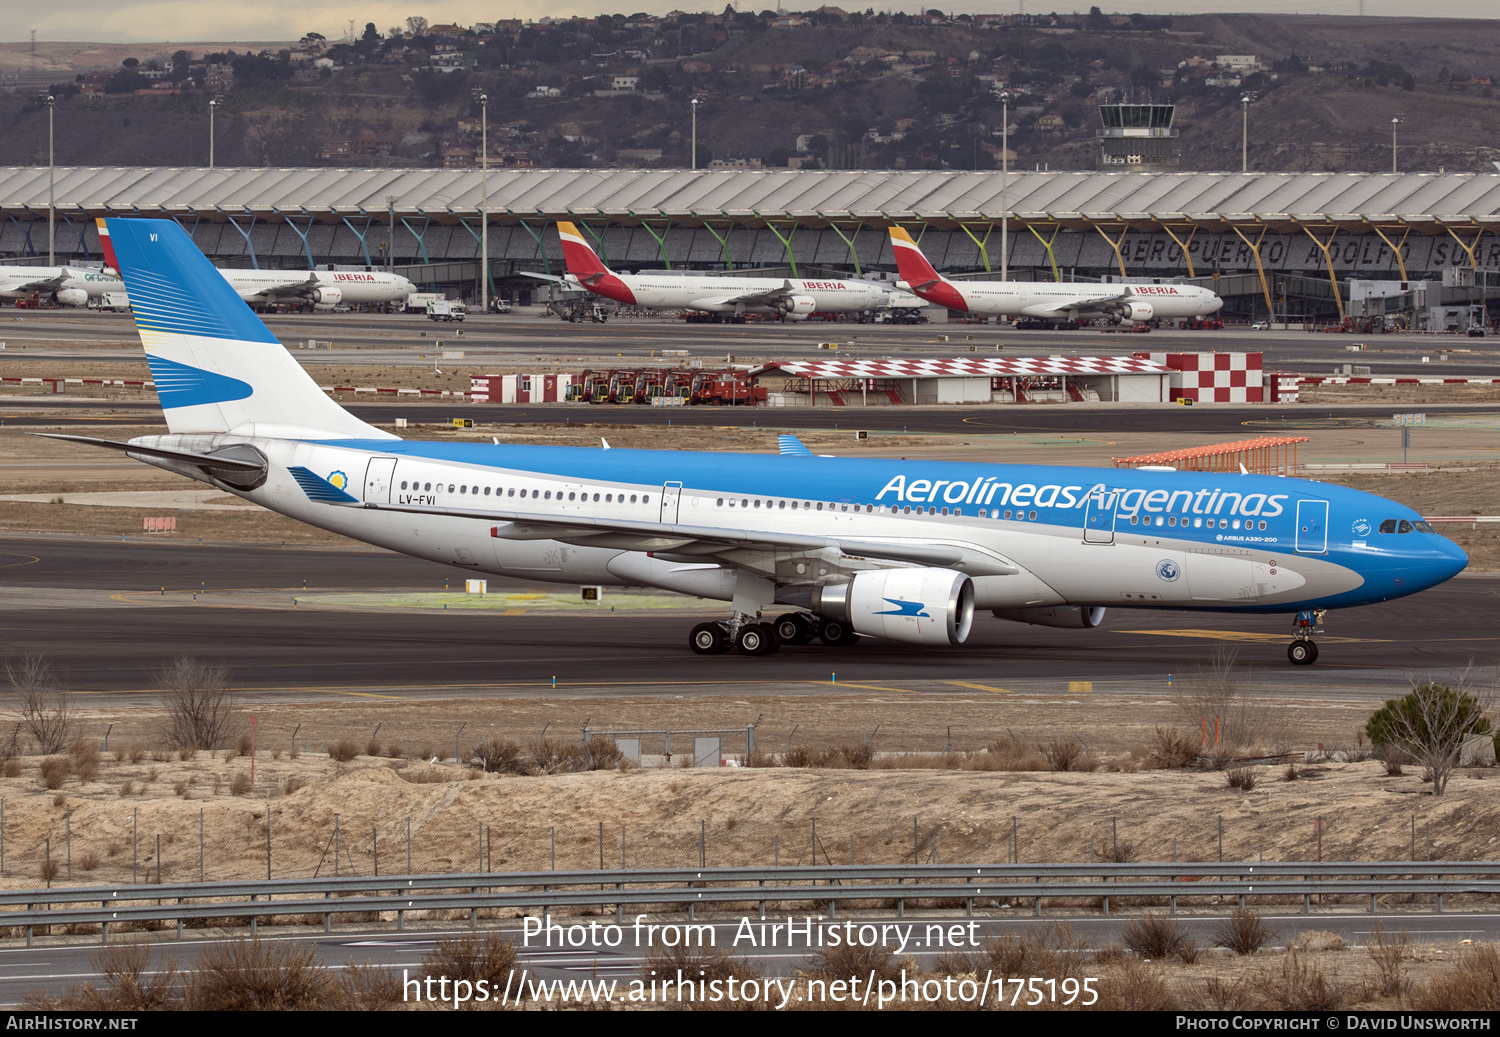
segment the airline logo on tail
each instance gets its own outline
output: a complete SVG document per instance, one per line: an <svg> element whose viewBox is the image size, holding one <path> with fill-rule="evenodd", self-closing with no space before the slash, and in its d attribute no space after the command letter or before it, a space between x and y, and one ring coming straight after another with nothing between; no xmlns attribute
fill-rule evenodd
<svg viewBox="0 0 1500 1037"><path fill-rule="evenodd" d="M939 275L927 260L907 231L893 225L889 230L891 242L901 278L908 283L915 294L924 299L953 310L967 312L969 308L967 301L957 288Z"/></svg>
<svg viewBox="0 0 1500 1037"><path fill-rule="evenodd" d="M591 291L622 303L633 305L637 302L635 295L625 282L607 268L571 222L559 221L558 230L568 271L585 287Z"/></svg>

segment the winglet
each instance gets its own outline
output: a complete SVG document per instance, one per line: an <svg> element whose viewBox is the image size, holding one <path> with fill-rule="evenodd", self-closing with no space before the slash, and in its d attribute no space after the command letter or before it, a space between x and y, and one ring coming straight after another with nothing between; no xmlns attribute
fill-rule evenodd
<svg viewBox="0 0 1500 1037"><path fill-rule="evenodd" d="M790 434L782 434L778 436L779 454L786 455L805 456L810 457L814 455L800 440L797 436Z"/></svg>

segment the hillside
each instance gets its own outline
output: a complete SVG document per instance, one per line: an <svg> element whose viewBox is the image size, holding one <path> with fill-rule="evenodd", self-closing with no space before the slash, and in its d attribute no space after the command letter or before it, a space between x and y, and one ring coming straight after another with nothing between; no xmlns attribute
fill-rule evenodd
<svg viewBox="0 0 1500 1037"><path fill-rule="evenodd" d="M39 61L56 94L57 161L65 165L194 165L207 163L209 97L223 95L216 119L217 164L257 166L477 166L481 93L487 94L491 166L687 166L691 99L699 96L700 165L717 158L750 165L852 168L990 168L999 164L1002 90L1012 93L1010 142L1016 167L1094 168L1098 103L1116 100L1176 101L1183 170L1239 168L1241 97L1248 92L1252 169L1352 171L1390 169L1391 118L1397 118L1401 170L1490 170L1500 132L1493 22L1220 14L1160 19L1084 15L945 19L926 16L759 16L733 13L669 18L605 16L548 25L508 23L381 36L371 24L362 37L338 43L311 36L288 45L245 46L51 44ZM20 88L0 97L0 148L18 164L46 161L46 107ZM0 47L0 73L25 73L24 45ZM1248 56L1253 65L1221 64L1220 55Z"/></svg>

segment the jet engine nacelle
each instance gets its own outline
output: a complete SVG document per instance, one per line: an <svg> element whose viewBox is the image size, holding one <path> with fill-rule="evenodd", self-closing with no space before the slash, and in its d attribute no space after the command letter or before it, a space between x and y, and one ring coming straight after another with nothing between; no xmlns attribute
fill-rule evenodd
<svg viewBox="0 0 1500 1037"><path fill-rule="evenodd" d="M339 287L326 286L313 289L309 296L315 308L322 309L330 309L342 301L342 291Z"/></svg>
<svg viewBox="0 0 1500 1037"><path fill-rule="evenodd" d="M848 623L856 633L923 645L958 645L965 641L971 629L974 610L974 586L968 575L949 569L933 567L856 572L850 582L818 588L813 594L812 609L825 617Z"/></svg>
<svg viewBox="0 0 1500 1037"><path fill-rule="evenodd" d="M1136 300L1122 304L1116 315L1116 323L1125 322L1142 322L1151 320L1154 316L1154 307L1152 303Z"/></svg>
<svg viewBox="0 0 1500 1037"><path fill-rule="evenodd" d="M805 321L816 310L816 302L811 296L792 296L781 306L781 312L785 320L798 321Z"/></svg>
<svg viewBox="0 0 1500 1037"><path fill-rule="evenodd" d="M88 302L88 294L85 290L76 288L65 288L54 292L54 299L61 305L72 307L79 307L86 306Z"/></svg>
<svg viewBox="0 0 1500 1037"><path fill-rule="evenodd" d="M1091 629L1100 625L1107 609L1103 607L1058 606L1054 607L993 609L992 614L998 618L1035 625L1072 629Z"/></svg>

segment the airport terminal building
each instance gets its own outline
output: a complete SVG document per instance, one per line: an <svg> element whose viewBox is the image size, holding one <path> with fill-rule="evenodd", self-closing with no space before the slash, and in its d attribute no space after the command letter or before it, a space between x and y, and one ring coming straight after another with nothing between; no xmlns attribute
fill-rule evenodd
<svg viewBox="0 0 1500 1037"><path fill-rule="evenodd" d="M1434 303L1477 304L1500 293L1500 173L1269 173L996 171L566 170L302 169L58 168L51 186L46 166L0 169L0 262L46 262L50 199L58 263L100 262L94 216L168 217L178 220L217 265L267 268L392 267L423 286L477 287L486 193L492 282L502 296L535 286L521 272L561 273L564 268L554 223L564 218L582 227L606 262L620 270L661 269L894 278L895 265L885 228L895 223L909 229L935 267L951 276L999 277L1005 249L1012 278L1041 280L1174 279L1206 284L1226 298L1226 313L1249 317L1274 314L1332 319L1411 307L1419 284ZM1356 278L1381 287L1351 292Z"/></svg>

